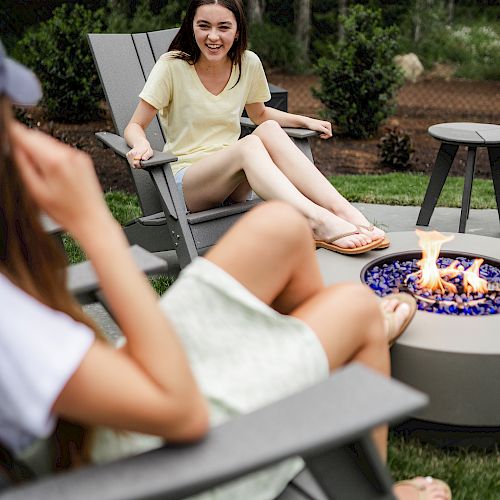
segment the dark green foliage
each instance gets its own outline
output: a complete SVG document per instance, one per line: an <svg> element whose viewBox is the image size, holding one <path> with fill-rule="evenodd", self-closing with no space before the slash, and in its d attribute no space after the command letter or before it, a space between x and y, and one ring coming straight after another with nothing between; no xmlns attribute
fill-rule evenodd
<svg viewBox="0 0 500 500"><path fill-rule="evenodd" d="M140 0L134 13L130 16L126 10L121 7L120 2L109 2L109 15L107 21L108 26L106 31L112 33L132 33L161 30L180 26L183 15L183 10L188 4L179 0L172 0L166 3L166 5L160 8L155 12L149 0Z"/></svg>
<svg viewBox="0 0 500 500"><path fill-rule="evenodd" d="M36 126L34 119L29 107L13 106L13 110L15 118L19 121L25 125L30 128L35 128Z"/></svg>
<svg viewBox="0 0 500 500"><path fill-rule="evenodd" d="M104 14L102 10L92 11L79 4L72 6L66 4L54 10L53 18L41 24L39 28L27 32L16 46L16 57L33 70L38 76L42 84L44 94L42 104L49 119L70 122L83 122L96 118L99 113L99 104L103 95L86 36L90 32L102 32L104 25Z"/></svg>
<svg viewBox="0 0 500 500"><path fill-rule="evenodd" d="M277 68L293 72L301 70L298 58L299 51L296 41L286 28L266 22L259 24L251 24L249 31L249 48L258 54L263 63L266 68Z"/></svg>
<svg viewBox="0 0 500 500"><path fill-rule="evenodd" d="M396 53L397 28L393 27L386 28L382 27L381 13L377 10L371 10L360 5L355 5L349 11L348 17L342 18L345 34L344 40L335 45L330 45L326 56L320 58L316 67L320 80L321 86L319 90L313 89L314 95L318 97L325 106L324 116L338 127L339 132L355 138L367 138L375 133L380 123L395 111L395 95L402 82L400 70L393 64L393 58Z"/></svg>
<svg viewBox="0 0 500 500"><path fill-rule="evenodd" d="M385 134L381 137L377 146L379 150L380 161L382 165L390 167L396 170L405 170L409 168L411 164L411 160L414 152L410 136L399 127L387 128Z"/></svg>

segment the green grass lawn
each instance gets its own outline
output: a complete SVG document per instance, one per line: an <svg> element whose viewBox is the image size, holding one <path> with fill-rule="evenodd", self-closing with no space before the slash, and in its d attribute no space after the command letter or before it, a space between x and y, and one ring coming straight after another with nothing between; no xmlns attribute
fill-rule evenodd
<svg viewBox="0 0 500 500"><path fill-rule="evenodd" d="M415 439L405 439L391 434L389 446L389 467L396 481L418 475L432 475L450 483L455 500L493 500L500 499L500 451L442 450L422 443ZM375 203L397 205L421 205L428 181L428 176L413 174L394 173L380 176L370 175L364 176L348 175L336 176L332 178L333 183L341 193L353 202ZM105 195L107 204L115 217L122 225L141 214L136 196L117 192L110 192ZM492 182L488 180L476 179L473 187L472 208L496 208ZM463 178L448 178L439 201L439 206L460 207ZM64 235L64 243L71 263L79 262L86 257L70 236ZM171 281L165 278L152 279L152 285L160 295L167 289Z"/></svg>
<svg viewBox="0 0 500 500"><path fill-rule="evenodd" d="M429 176L421 174L406 173L392 173L381 175L341 175L329 178L332 183L342 195L352 202L359 202L379 204L415 206L421 206L429 180ZM483 209L488 208L496 208L495 196L492 181L484 179L474 179L471 202L471 208ZM448 177L438 202L438 206L455 207L461 207L461 202L464 182L462 177Z"/></svg>

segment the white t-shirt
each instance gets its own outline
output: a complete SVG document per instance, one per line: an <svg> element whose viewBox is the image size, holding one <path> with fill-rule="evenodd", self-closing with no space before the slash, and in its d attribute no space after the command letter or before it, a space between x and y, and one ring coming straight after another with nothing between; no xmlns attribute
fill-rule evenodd
<svg viewBox="0 0 500 500"><path fill-rule="evenodd" d="M194 66L183 60L173 57L174 51L163 54L155 64L139 97L160 111L160 121L168 139L164 149L172 151L179 159L171 165L174 173L214 152L218 151L237 141L240 135L240 118L246 104L268 101L271 97L265 74L260 60L256 54L247 50L242 57L240 80L238 70L235 65L228 82L220 94L214 95L205 88L198 75Z"/></svg>
<svg viewBox="0 0 500 500"><path fill-rule="evenodd" d="M0 441L16 453L39 438L47 437L53 430L56 418L50 411L54 402L69 379L78 367L94 340L94 334L87 326L77 322L67 315L49 308L21 290L0 273Z"/></svg>

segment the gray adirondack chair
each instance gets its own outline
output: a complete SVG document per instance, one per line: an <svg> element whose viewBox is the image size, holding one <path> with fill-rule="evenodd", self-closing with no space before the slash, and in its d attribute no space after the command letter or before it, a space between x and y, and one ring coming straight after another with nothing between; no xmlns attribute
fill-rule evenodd
<svg viewBox="0 0 500 500"><path fill-rule="evenodd" d="M139 199L143 216L127 225L124 229L130 243L139 245L153 252L163 252L175 249L181 269L193 259L214 244L225 231L246 211L254 206L259 199L196 213L187 213L168 164L176 159L173 155L162 151L166 141L157 117L145 131L155 152L153 158L143 163L144 170L130 169ZM129 148L121 136L139 100L138 96L155 62L166 50L178 30L174 29L134 34L88 34L89 41L117 134L102 132L96 134L97 138L124 158ZM285 129L303 152L312 159L308 138L316 134L312 131L301 129ZM271 90L275 106L286 107L286 95L283 90L273 86ZM170 265L176 265L171 253L163 253ZM243 118L243 128L254 126L248 118Z"/></svg>
<svg viewBox="0 0 500 500"><path fill-rule="evenodd" d="M399 418L422 407L426 401L425 396L393 380L386 379L357 364L353 364L337 372L327 380L301 392L247 415L241 416L213 429L203 441L192 445L166 447L105 465L85 467L72 472L62 473L20 486L0 490L0 500L86 500L90 498L98 500L181 499L217 486L290 457L301 455L308 467L295 478L277 500L358 500L386 500L394 498L391 492L392 481L387 470L380 460L369 435L371 429L379 424Z"/></svg>

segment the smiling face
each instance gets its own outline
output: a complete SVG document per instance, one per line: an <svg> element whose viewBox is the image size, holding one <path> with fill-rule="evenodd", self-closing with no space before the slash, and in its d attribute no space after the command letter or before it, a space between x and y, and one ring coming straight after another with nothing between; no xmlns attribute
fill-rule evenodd
<svg viewBox="0 0 500 500"><path fill-rule="evenodd" d="M201 52L201 58L208 62L218 62L225 61L236 37L238 36L238 28L236 19L234 15L229 9L217 4L210 4L198 7L195 14L193 22L193 31L196 42Z"/></svg>

